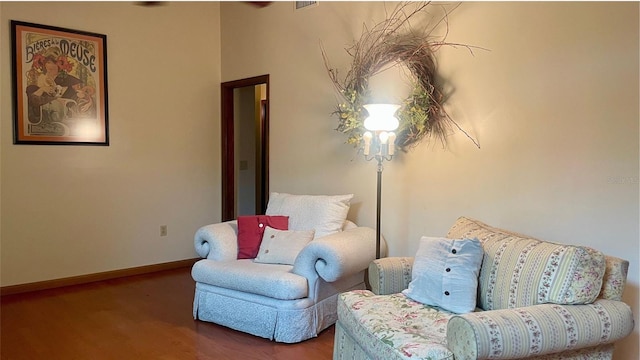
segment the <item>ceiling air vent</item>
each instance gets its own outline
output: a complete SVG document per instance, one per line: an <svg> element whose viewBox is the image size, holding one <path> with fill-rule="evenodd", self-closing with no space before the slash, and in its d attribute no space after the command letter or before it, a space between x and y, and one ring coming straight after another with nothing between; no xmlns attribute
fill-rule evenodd
<svg viewBox="0 0 640 360"><path fill-rule="evenodd" d="M301 10L301 9L313 7L318 5L318 1L295 1L294 4L295 8L293 9L297 10Z"/></svg>

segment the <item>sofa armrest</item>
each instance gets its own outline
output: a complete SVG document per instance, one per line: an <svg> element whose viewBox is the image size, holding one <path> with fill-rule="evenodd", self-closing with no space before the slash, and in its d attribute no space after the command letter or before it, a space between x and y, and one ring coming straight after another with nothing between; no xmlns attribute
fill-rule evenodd
<svg viewBox="0 0 640 360"><path fill-rule="evenodd" d="M306 245L296 258L292 272L310 279L317 276L328 282L333 282L343 277L355 274L366 269L368 265L375 257L375 230L367 227L358 227L318 238Z"/></svg>
<svg viewBox="0 0 640 360"><path fill-rule="evenodd" d="M518 308L476 312L452 317L447 325L447 345L454 354L456 360L469 359L512 359L549 354L612 343L629 335L634 327L633 315L629 306L619 301L601 299L586 305L568 305L544 304Z"/></svg>
<svg viewBox="0 0 640 360"><path fill-rule="evenodd" d="M238 250L237 241L237 236L238 232L236 219L231 221L223 222L204 226L198 229L194 237L194 244L196 252L203 258L219 261L236 259Z"/></svg>
<svg viewBox="0 0 640 360"><path fill-rule="evenodd" d="M368 269L370 286L373 293L379 295L387 295L401 292L407 288L412 278L412 269L414 257L389 257L375 260L371 262Z"/></svg>

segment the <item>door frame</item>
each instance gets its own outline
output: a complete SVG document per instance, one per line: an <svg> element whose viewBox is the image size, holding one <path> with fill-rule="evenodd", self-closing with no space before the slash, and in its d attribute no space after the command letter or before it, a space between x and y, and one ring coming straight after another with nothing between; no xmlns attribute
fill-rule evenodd
<svg viewBox="0 0 640 360"><path fill-rule="evenodd" d="M235 216L236 201L235 194L235 183L234 120L234 89L239 88L266 84L266 100L264 104L264 115L261 119L262 123L258 126L260 132L261 154L259 168L261 180L256 186L256 211L261 214L265 212L268 199L269 187L269 93L269 74L221 83L221 159L222 171L221 175L222 193L222 221L234 220Z"/></svg>

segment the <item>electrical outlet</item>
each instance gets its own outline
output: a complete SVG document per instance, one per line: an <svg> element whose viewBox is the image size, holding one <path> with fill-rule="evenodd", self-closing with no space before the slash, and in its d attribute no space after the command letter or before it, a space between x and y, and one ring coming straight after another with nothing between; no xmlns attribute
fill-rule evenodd
<svg viewBox="0 0 640 360"><path fill-rule="evenodd" d="M168 228L167 230L167 225L161 225L160 228L160 236L167 236Z"/></svg>

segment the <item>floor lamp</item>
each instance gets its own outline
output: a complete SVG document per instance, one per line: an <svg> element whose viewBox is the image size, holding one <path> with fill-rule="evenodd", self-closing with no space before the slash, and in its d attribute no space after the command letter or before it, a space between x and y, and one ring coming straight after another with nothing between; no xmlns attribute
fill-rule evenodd
<svg viewBox="0 0 640 360"><path fill-rule="evenodd" d="M400 108L400 105L388 104L369 104L364 106L369 115L364 121L364 127L368 130L363 135L364 148L363 151L366 161L376 159L377 163L377 196L376 219L376 259L380 259L381 237L381 233L380 229L381 221L381 188L383 165L384 160L390 161L393 157L395 152L395 140L396 136L393 131L397 129L399 122L394 113Z"/></svg>

